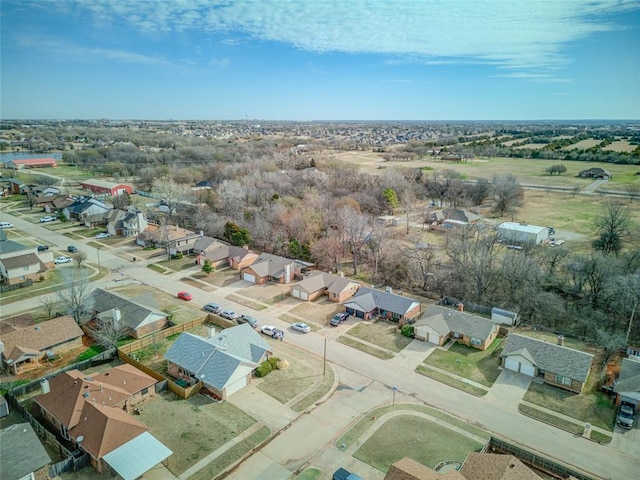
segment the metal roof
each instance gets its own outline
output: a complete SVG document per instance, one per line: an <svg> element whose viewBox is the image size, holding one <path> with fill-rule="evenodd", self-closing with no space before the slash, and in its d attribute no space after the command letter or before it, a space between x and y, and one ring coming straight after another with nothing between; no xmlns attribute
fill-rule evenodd
<svg viewBox="0 0 640 480"><path fill-rule="evenodd" d="M513 222L504 222L498 226L498 229L502 229L537 234L544 230L548 230L548 227L543 227L532 225L524 224Z"/></svg>
<svg viewBox="0 0 640 480"><path fill-rule="evenodd" d="M173 452L148 432L145 432L105 455L103 458L124 480L135 480L155 466L168 458Z"/></svg>

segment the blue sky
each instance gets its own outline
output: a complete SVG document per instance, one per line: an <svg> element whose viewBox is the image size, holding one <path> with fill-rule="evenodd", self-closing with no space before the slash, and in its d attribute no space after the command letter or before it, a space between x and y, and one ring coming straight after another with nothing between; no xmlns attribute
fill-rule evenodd
<svg viewBox="0 0 640 480"><path fill-rule="evenodd" d="M551 119L640 119L640 0L627 1L571 0L367 0L261 0L257 1L207 0L1 0L1 55L0 114L3 119L172 119L355 120L528 120Z"/></svg>

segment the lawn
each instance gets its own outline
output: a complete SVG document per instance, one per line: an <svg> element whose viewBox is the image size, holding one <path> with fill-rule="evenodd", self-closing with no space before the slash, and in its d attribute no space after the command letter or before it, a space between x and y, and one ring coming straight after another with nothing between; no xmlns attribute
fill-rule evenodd
<svg viewBox="0 0 640 480"><path fill-rule="evenodd" d="M452 346L448 351L437 349L425 360L426 364L442 369L486 386L491 387L499 375L500 356L504 340L503 338L496 338L487 349L483 351L457 343Z"/></svg>
<svg viewBox="0 0 640 480"><path fill-rule="evenodd" d="M476 396L482 396L489 392L488 391L460 380L449 375L428 368L423 365L419 365L416 369L416 373L417 373L445 384Z"/></svg>
<svg viewBox="0 0 640 480"><path fill-rule="evenodd" d="M313 391L307 392L309 393L295 403L289 406L294 411L299 412L303 411L318 401L332 389L335 379L334 373L332 368L329 365L325 374L320 382Z"/></svg>
<svg viewBox="0 0 640 480"><path fill-rule="evenodd" d="M607 395L601 392L587 393L579 395L545 384L532 383L524 397L523 400L559 413L613 432L616 408Z"/></svg>
<svg viewBox="0 0 640 480"><path fill-rule="evenodd" d="M391 464L405 457L410 457L416 461L432 468L442 461L455 461L463 463L470 452L479 451L483 448L482 444L475 441L446 427L423 418L412 415L404 415L389 419L354 453L354 457L383 472L387 471Z"/></svg>
<svg viewBox="0 0 640 480"><path fill-rule="evenodd" d="M169 458L168 467L177 476L204 457L240 434L254 424L255 420L228 402L217 403L200 394L187 400L181 400L169 392L164 392L144 404L138 419L150 429L154 436L175 453Z"/></svg>
<svg viewBox="0 0 640 480"><path fill-rule="evenodd" d="M356 337L397 353L407 346L413 339L401 335L397 328L397 324L388 323L385 321L378 321L374 323L366 323L362 322L357 324L347 331L348 335Z"/></svg>
<svg viewBox="0 0 640 480"><path fill-rule="evenodd" d="M385 351L379 349L375 347L363 343L349 337L341 336L336 340L341 343L381 359L386 360L390 359L394 357L394 355Z"/></svg>
<svg viewBox="0 0 640 480"><path fill-rule="evenodd" d="M195 262L195 258L191 256L184 256L180 259L173 259L169 260L167 259L157 262L157 264L165 268L175 271L175 272L187 269L196 266Z"/></svg>
<svg viewBox="0 0 640 480"><path fill-rule="evenodd" d="M301 473L297 476L296 476L295 480L317 480L321 477L322 473L322 471L315 468L308 468Z"/></svg>

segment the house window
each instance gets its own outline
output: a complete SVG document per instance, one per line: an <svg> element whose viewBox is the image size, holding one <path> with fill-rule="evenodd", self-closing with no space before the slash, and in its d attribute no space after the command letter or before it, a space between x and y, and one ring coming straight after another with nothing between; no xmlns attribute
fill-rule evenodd
<svg viewBox="0 0 640 480"><path fill-rule="evenodd" d="M70 439L67 428L66 426L61 424L60 426L61 432L62 437L68 440Z"/></svg>
<svg viewBox="0 0 640 480"><path fill-rule="evenodd" d="M480 339L471 337L471 344L474 345L478 346L482 344L482 341Z"/></svg>
<svg viewBox="0 0 640 480"><path fill-rule="evenodd" d="M572 383L572 379L569 377L564 376L560 375L555 375L555 382L559 384L570 386Z"/></svg>
<svg viewBox="0 0 640 480"><path fill-rule="evenodd" d="M148 388L144 388L141 392L142 395L146 395L147 394L149 390Z"/></svg>

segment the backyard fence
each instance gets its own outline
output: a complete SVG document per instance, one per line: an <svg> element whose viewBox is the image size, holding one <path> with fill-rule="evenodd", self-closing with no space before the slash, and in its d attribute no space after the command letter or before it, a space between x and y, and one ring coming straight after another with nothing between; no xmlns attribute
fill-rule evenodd
<svg viewBox="0 0 640 480"><path fill-rule="evenodd" d="M4 293L5 292L23 288L32 286L33 285L33 281L29 279L24 282L16 284L8 285L0 285L0 293Z"/></svg>
<svg viewBox="0 0 640 480"><path fill-rule="evenodd" d="M594 480L593 478L554 461L497 438L491 437L489 443L489 451L514 455L516 457L524 463L534 468L542 471L556 477L565 478L574 478L578 480Z"/></svg>

